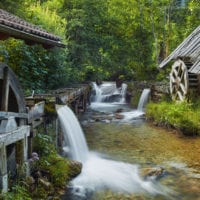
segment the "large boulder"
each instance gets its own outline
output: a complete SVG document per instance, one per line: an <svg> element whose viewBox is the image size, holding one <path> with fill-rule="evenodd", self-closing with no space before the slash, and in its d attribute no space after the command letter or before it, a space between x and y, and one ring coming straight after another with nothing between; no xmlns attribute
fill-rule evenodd
<svg viewBox="0 0 200 200"><path fill-rule="evenodd" d="M70 161L69 162L69 172L70 178L73 178L80 174L82 169L82 163L81 163L77 161L72 160Z"/></svg>

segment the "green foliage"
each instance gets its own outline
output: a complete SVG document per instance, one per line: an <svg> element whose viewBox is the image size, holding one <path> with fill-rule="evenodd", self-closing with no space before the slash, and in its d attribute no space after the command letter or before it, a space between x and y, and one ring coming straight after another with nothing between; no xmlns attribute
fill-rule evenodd
<svg viewBox="0 0 200 200"><path fill-rule="evenodd" d="M53 138L48 135L43 134L39 133L38 132L35 138L34 137L34 141L33 145L34 149L40 156L44 156L45 157L51 154L55 154L56 152L56 150L52 140L52 139Z"/></svg>
<svg viewBox="0 0 200 200"><path fill-rule="evenodd" d="M185 102L182 103L178 102L179 103L171 102L162 102L158 104L156 103L149 103L147 106L146 112L147 118L154 120L157 124L166 126L170 126L182 131L185 135L196 135L200 134L200 122L199 124L200 118L200 114L199 116L200 111L200 107L197 108L197 107L189 103Z"/></svg>
<svg viewBox="0 0 200 200"><path fill-rule="evenodd" d="M53 183L54 187L61 187L65 186L66 182L69 181L69 162L67 159L62 157L57 154L55 147L53 144L52 137L48 136L49 135L39 134L39 132L35 138L34 137L34 142L33 146L34 150L35 151L39 154L40 158L38 162L34 165L33 166L33 170L44 171L48 174L48 179Z"/></svg>
<svg viewBox="0 0 200 200"><path fill-rule="evenodd" d="M47 172L49 177L47 178L53 183L54 187L64 187L67 182L68 180L69 182L69 163L65 158L61 157L56 154L50 154L50 155L43 157L41 157L38 163L37 169L40 170Z"/></svg>
<svg viewBox="0 0 200 200"><path fill-rule="evenodd" d="M42 4L38 1L37 3L30 2L29 4L24 4L27 5L25 13L26 17L31 22L36 25L38 25L48 31L55 34L60 36L63 38L64 38L65 32L65 28L66 22L65 18L62 18L56 11L56 7L53 8L53 2L56 6L60 6L59 5L57 2L57 1L52 2L52 1L48 1ZM50 10L49 8L50 5Z"/></svg>
<svg viewBox="0 0 200 200"><path fill-rule="evenodd" d="M59 49L45 50L38 46L31 47L27 46L21 41L11 40L0 43L0 59L7 63L12 67L19 77L24 89L28 94L34 89L38 92L42 92L49 89L54 89L72 83L88 81L98 79L111 80L115 80L121 75L125 76L125 80L143 80L156 79L161 80L165 78L165 74L160 74L156 67L180 42L198 26L200 17L199 12L200 6L198 1L187 1L183 7L178 0L162 0L158 1L134 0L129 1L115 0L92 0L40 0L17 0L15 4L9 0L5 0L4 3L0 3L0 7L9 11L67 40L67 49Z"/></svg>
<svg viewBox="0 0 200 200"><path fill-rule="evenodd" d="M28 190L26 189L24 185L18 184L16 184L16 185L12 187L10 192L2 194L0 194L0 199L5 200L14 200L12 199L19 200L30 200L32 199L30 195Z"/></svg>
<svg viewBox="0 0 200 200"><path fill-rule="evenodd" d="M0 41L0 51L1 53L0 60L8 64L12 68L19 78L26 95L30 95L33 89L38 93L46 91L44 90L52 89L56 88L61 85L66 84L71 74L69 73L71 68L68 68L66 61L66 49L55 48L46 50L39 45L29 46L20 40L12 39L4 41ZM65 29L66 21L64 17L59 13L61 9L53 9L53 4L61 6L57 1L48 1L44 2L25 0L21 0L16 13L11 11L11 13L14 13L30 22L35 24L54 34L58 35L62 38L66 37L65 36ZM6 0L4 5L11 5L11 1Z"/></svg>

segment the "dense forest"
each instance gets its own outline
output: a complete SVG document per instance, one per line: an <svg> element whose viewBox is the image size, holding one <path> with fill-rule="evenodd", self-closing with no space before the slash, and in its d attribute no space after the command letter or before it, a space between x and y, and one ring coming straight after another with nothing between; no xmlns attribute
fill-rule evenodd
<svg viewBox="0 0 200 200"><path fill-rule="evenodd" d="M158 63L162 60L188 35L199 25L200 14L199 10L200 6L199 0L131 0L124 1L120 0L39 0L5 0L0 2L0 8L12 13L52 33L61 37L63 43L67 44L67 48L55 48L46 50L39 45L30 46L25 45L23 41L11 38L4 41L0 41L0 61L5 62L13 69L18 76L27 95L33 89L39 92L64 86L72 83L89 81L98 79L107 80L114 80L118 79L131 80L147 80L151 79L155 80L163 79L157 69Z"/></svg>

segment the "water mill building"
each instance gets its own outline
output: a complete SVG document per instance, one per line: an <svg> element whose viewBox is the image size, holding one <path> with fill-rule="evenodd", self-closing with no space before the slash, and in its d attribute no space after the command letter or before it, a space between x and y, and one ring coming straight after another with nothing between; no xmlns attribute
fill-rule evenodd
<svg viewBox="0 0 200 200"><path fill-rule="evenodd" d="M28 113L23 92L19 82L16 76L12 70L8 65L4 63L0 63L0 189L5 193L8 189L8 176L9 176L15 173L17 166L25 165L28 173L28 161L27 163L29 148L31 140L31 133L30 116L34 119L34 115L30 115L30 113ZM41 44L44 48L61 47L65 47L65 45L61 43L61 39L58 37L12 14L4 10L0 9L0 40L4 40L10 37L23 40L28 45ZM37 117L37 108L36 110L36 115Z"/></svg>
<svg viewBox="0 0 200 200"><path fill-rule="evenodd" d="M161 69L165 68L167 66L171 65L171 70L169 78L170 80L170 92L173 100L175 100L182 101L188 97L191 92L198 94L200 93L200 26L198 26L182 43L178 45L176 49L167 57L160 63L158 67Z"/></svg>

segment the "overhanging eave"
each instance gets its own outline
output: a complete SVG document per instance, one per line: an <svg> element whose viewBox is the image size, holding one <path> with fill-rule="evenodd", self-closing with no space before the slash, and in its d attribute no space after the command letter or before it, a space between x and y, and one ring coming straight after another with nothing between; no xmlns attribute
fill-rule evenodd
<svg viewBox="0 0 200 200"><path fill-rule="evenodd" d="M26 32L21 30L15 29L11 27L5 26L7 25L0 24L0 37L2 34L2 38L1 36L0 39L6 39L8 37L13 37L17 39L21 39L25 41L28 44L39 44L43 45L44 48L48 48L59 47L65 48L67 46L59 41L52 40L39 36L29 33Z"/></svg>

